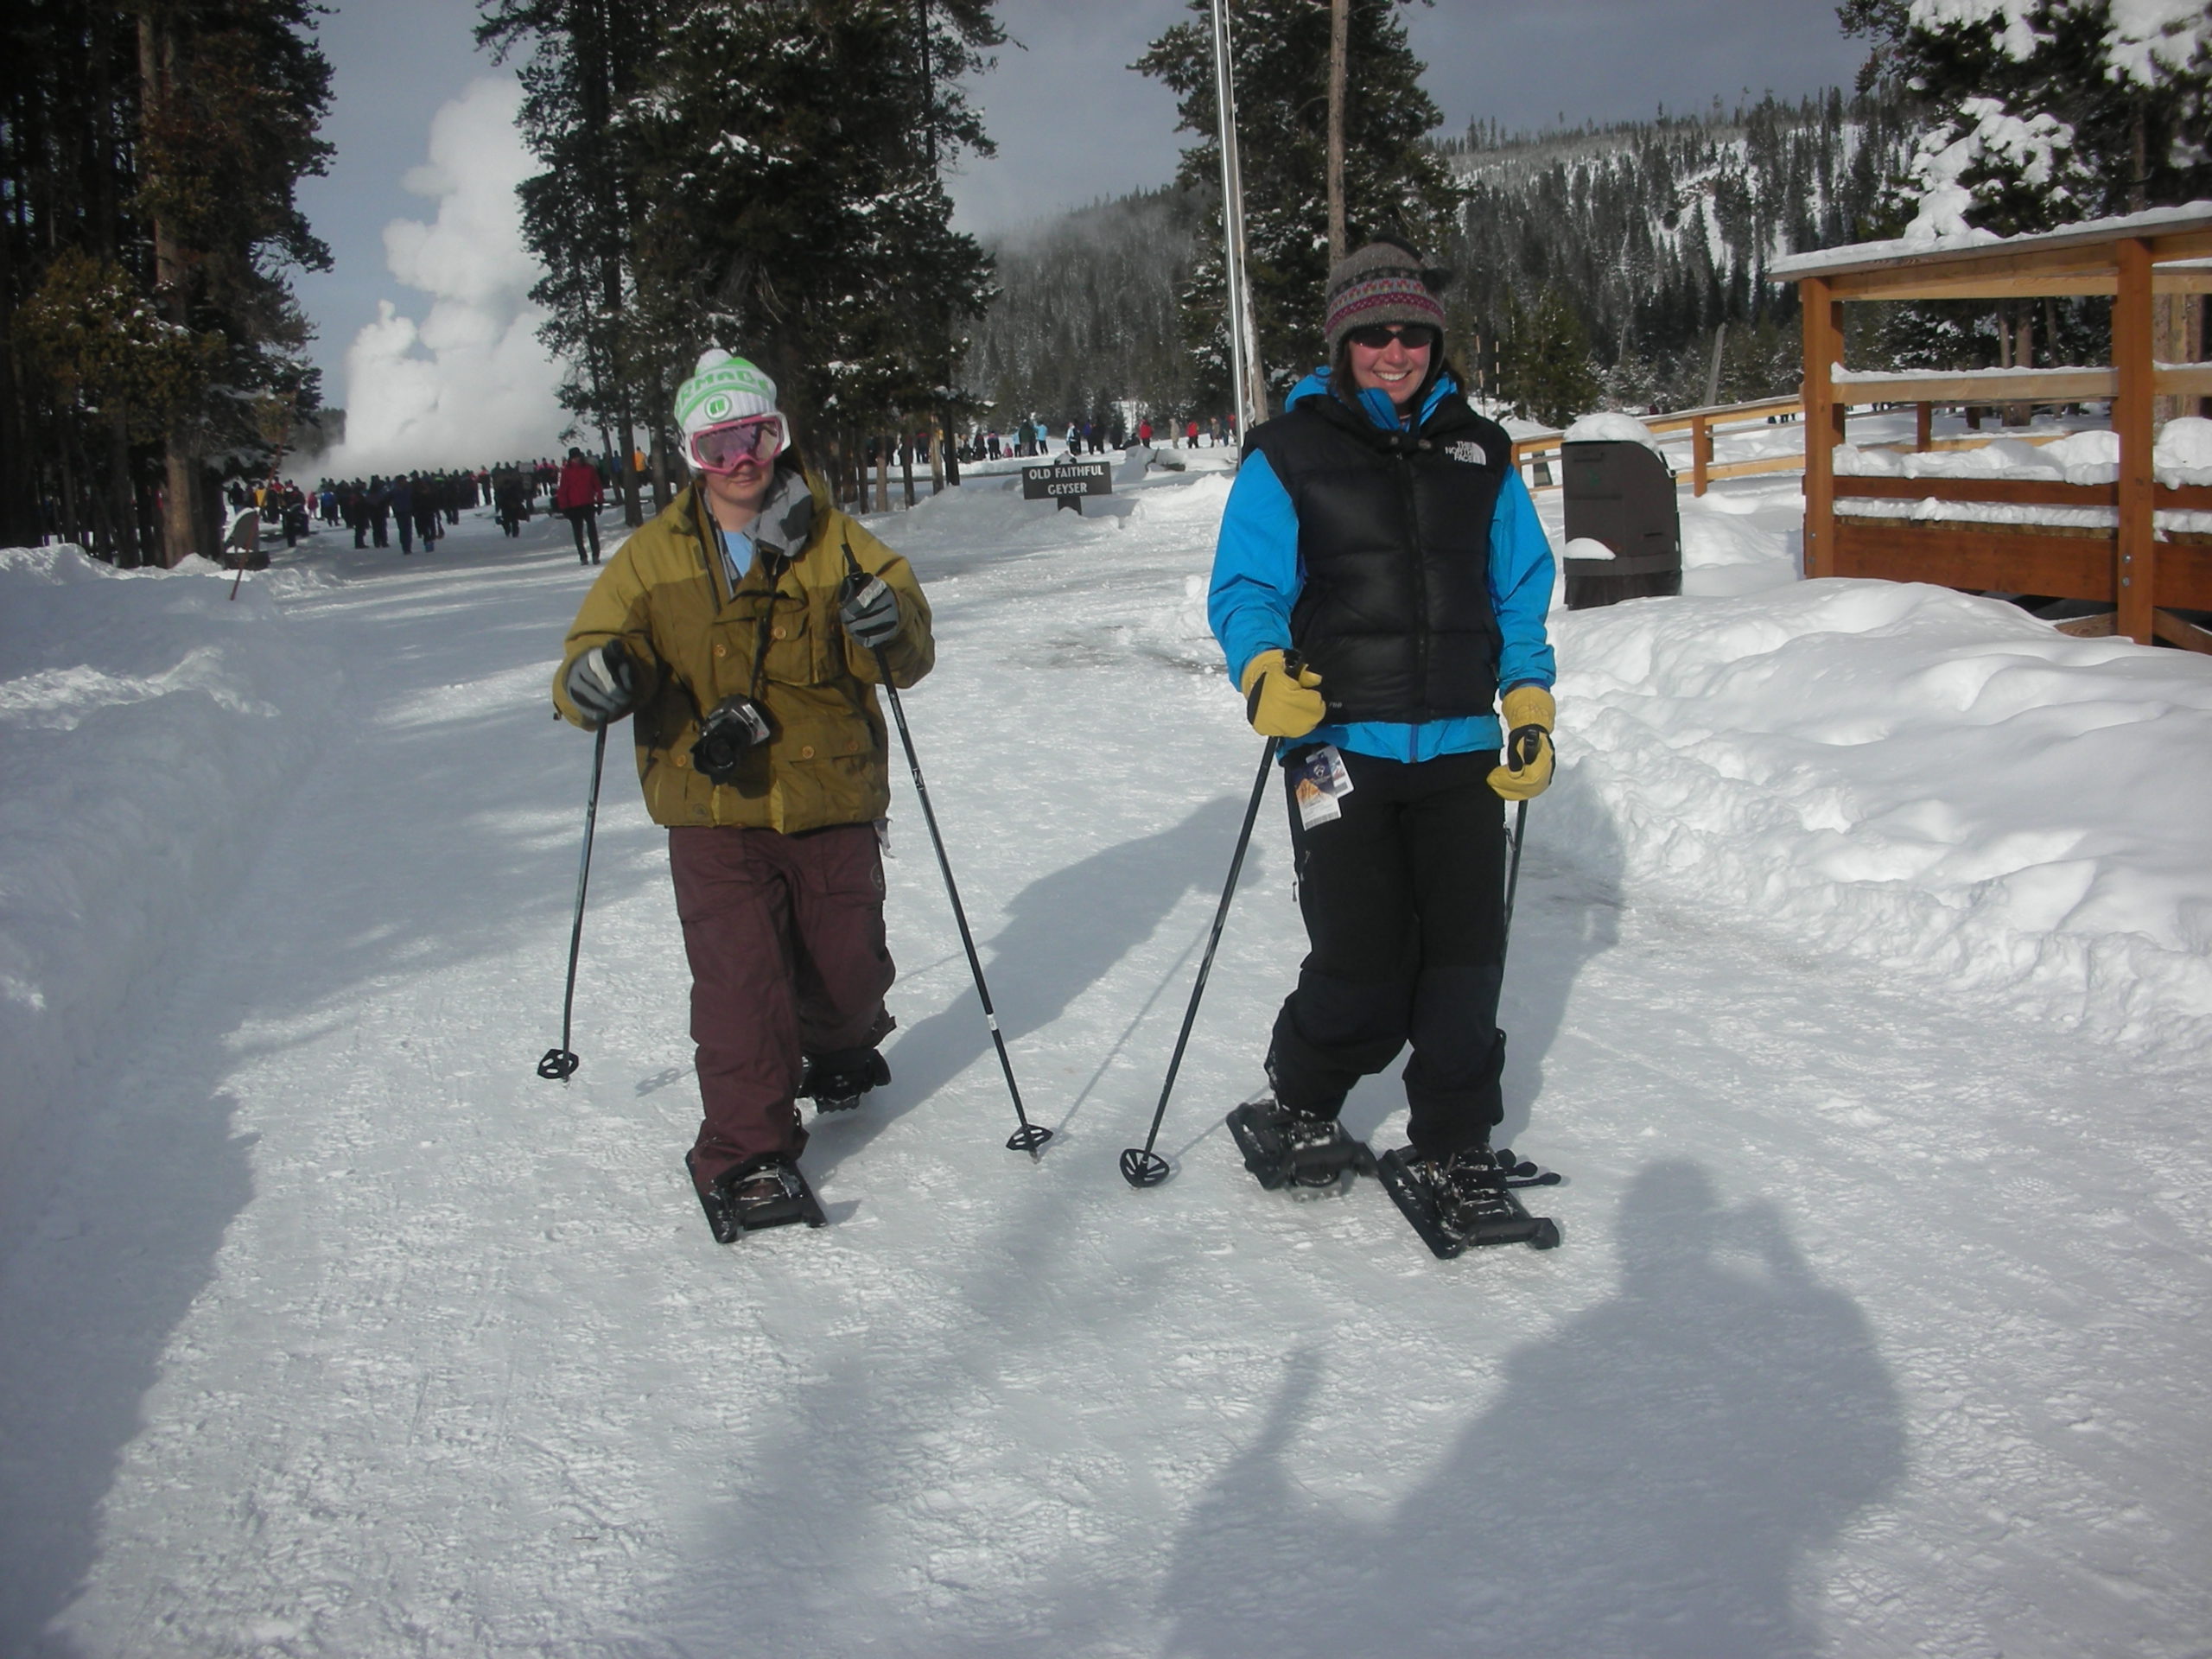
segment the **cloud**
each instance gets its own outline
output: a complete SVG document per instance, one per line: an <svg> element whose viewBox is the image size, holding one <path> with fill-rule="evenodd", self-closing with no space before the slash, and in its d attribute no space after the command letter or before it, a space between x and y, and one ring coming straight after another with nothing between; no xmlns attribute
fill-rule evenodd
<svg viewBox="0 0 2212 1659"><path fill-rule="evenodd" d="M390 272L431 302L420 324L390 300L379 300L378 319L359 330L346 356L346 441L325 464L336 474L461 465L552 452L568 417L556 397L562 371L535 337L545 315L525 297L543 270L523 240L516 186L540 168L515 126L522 88L510 77L479 79L440 109L429 126L429 162L407 174L406 188L438 202L435 223L396 219L385 226L384 243Z"/></svg>

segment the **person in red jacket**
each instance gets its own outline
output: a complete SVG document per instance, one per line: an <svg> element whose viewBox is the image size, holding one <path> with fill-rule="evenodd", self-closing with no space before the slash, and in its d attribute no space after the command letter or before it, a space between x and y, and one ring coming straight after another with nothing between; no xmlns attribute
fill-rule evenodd
<svg viewBox="0 0 2212 1659"><path fill-rule="evenodd" d="M594 565L601 563L601 543L595 517L604 505L604 491L598 470L585 457L581 448L572 447L559 474L554 497L554 509L566 516L570 523L580 562ZM588 556L586 551L587 531L589 541Z"/></svg>

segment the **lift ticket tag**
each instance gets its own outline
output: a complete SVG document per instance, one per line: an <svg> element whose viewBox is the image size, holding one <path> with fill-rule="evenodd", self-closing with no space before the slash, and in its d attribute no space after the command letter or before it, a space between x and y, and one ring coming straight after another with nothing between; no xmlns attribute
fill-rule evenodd
<svg viewBox="0 0 2212 1659"><path fill-rule="evenodd" d="M1340 752L1332 745L1322 745L1307 753L1291 766L1292 791L1304 828L1308 831L1342 817L1338 800L1354 789Z"/></svg>

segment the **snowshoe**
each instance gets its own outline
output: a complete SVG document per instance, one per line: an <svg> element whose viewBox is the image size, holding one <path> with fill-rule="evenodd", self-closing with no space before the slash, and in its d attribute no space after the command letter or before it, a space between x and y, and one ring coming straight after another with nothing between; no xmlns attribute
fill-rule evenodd
<svg viewBox="0 0 2212 1659"><path fill-rule="evenodd" d="M733 1243L742 1233L803 1221L811 1228L826 1225L827 1217L798 1166L785 1154L767 1154L726 1173L703 1189L696 1187L706 1217L716 1243ZM687 1171L693 1167L690 1154L686 1154Z"/></svg>
<svg viewBox="0 0 2212 1659"><path fill-rule="evenodd" d="M1471 1247L1525 1243L1538 1249L1553 1249L1561 1239L1554 1220L1529 1214L1513 1189L1558 1183L1559 1176L1517 1158L1509 1150L1471 1147L1442 1158L1422 1155L1410 1147L1383 1153L1376 1161L1376 1173L1398 1208L1437 1257L1450 1260Z"/></svg>
<svg viewBox="0 0 2212 1659"><path fill-rule="evenodd" d="M812 1099L819 1113L854 1109L869 1090L887 1084L892 1080L887 1063L877 1049L871 1048L842 1051L825 1056L805 1058L798 1097Z"/></svg>
<svg viewBox="0 0 2212 1659"><path fill-rule="evenodd" d="M1294 1112L1268 1096L1236 1107L1225 1120L1248 1168L1267 1191L1285 1187L1324 1188L1338 1185L1349 1172L1374 1173L1375 1161L1367 1146L1351 1137L1333 1117L1312 1117Z"/></svg>

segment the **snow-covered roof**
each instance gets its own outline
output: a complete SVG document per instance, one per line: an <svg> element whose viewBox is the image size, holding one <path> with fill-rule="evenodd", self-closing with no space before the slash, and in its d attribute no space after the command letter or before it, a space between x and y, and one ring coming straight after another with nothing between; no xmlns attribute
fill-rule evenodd
<svg viewBox="0 0 2212 1659"><path fill-rule="evenodd" d="M2089 220L2050 231L2005 238L1986 231L1974 231L1964 235L1892 238L1792 255L1776 260L1769 268L1770 277L1788 280L1891 266L1907 261L1936 263L1986 254L1999 249L2008 254L2032 253L2076 246L2091 246L2136 236L2169 236L2212 229L2212 200L2199 200L2184 205Z"/></svg>

